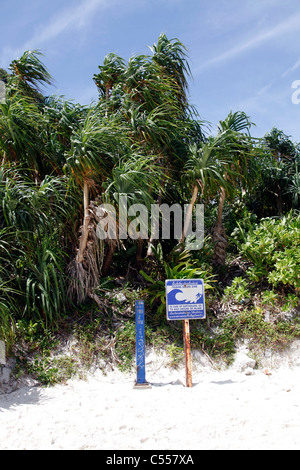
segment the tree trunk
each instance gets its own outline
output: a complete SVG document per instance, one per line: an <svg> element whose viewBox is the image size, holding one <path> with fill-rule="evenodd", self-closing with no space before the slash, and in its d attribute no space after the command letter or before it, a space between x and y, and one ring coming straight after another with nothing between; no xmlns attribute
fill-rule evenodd
<svg viewBox="0 0 300 470"><path fill-rule="evenodd" d="M279 216L282 216L283 212L282 192L281 189L280 184L278 183L276 184L277 188L276 199Z"/></svg>
<svg viewBox="0 0 300 470"><path fill-rule="evenodd" d="M82 225L78 251L76 257L67 265L67 273L69 277L69 284L67 294L70 301L75 302L79 305L83 303L88 296L93 296L95 287L99 284L99 278L100 272L99 265L102 259L98 244L99 242L96 235L95 226L95 221L92 222L94 215L90 209L89 196L89 184L85 181L83 192L84 196L83 200L84 204L84 216Z"/></svg>
<svg viewBox="0 0 300 470"><path fill-rule="evenodd" d="M141 267L142 261L142 257L144 242L144 240L140 238L138 238L137 243L137 248L136 259L137 269L139 270Z"/></svg>
<svg viewBox="0 0 300 470"><path fill-rule="evenodd" d="M105 276L107 275L111 266L113 257L114 254L117 246L117 244L116 240L109 240L108 249L106 256L103 263L102 270L102 275Z"/></svg>
<svg viewBox="0 0 300 470"><path fill-rule="evenodd" d="M105 95L106 103L108 103L110 96L110 90L112 85L109 83L108 82L105 86ZM108 113L107 108L105 112L105 116L106 118L108 117Z"/></svg>
<svg viewBox="0 0 300 470"><path fill-rule="evenodd" d="M214 265L222 266L225 264L226 256L226 249L228 244L226 234L222 223L222 219L223 209L225 201L225 189L221 186L221 192L218 207L216 224L213 230L213 239L215 243L214 249L213 262Z"/></svg>
<svg viewBox="0 0 300 470"><path fill-rule="evenodd" d="M87 246L88 236L89 233L88 228L90 220L90 216L88 208L89 206L89 186L87 182L84 182L84 217L82 231L79 248L76 258L77 263L82 263L84 258L84 254Z"/></svg>
<svg viewBox="0 0 300 470"><path fill-rule="evenodd" d="M6 154L4 151L1 165L4 166L4 165L6 161Z"/></svg>
<svg viewBox="0 0 300 470"><path fill-rule="evenodd" d="M107 101L109 100L110 88L110 84L106 84L105 88L105 92L106 100Z"/></svg>
<svg viewBox="0 0 300 470"><path fill-rule="evenodd" d="M195 186L193 188L192 197L189 205L184 223L184 227L183 229L181 238L180 243L183 243L186 237L188 228L190 224L192 216L193 209L197 198L199 189L197 184L195 184Z"/></svg>
<svg viewBox="0 0 300 470"><path fill-rule="evenodd" d="M159 206L160 208L162 201L162 188L164 188L166 180L166 175L164 174L160 187L158 196L157 203ZM153 247L154 238L150 237L150 238L148 241L147 254L147 258L152 258L153 256L153 250L152 245Z"/></svg>
<svg viewBox="0 0 300 470"><path fill-rule="evenodd" d="M225 191L223 187L221 187L221 193L218 206L217 216L217 220L216 224L217 226L221 226L222 224L222 219L223 209L225 201Z"/></svg>

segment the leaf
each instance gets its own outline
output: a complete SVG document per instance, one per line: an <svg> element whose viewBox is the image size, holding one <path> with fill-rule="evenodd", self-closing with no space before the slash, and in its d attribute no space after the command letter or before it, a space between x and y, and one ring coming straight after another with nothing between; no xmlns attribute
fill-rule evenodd
<svg viewBox="0 0 300 470"><path fill-rule="evenodd" d="M142 270L139 271L139 272L147 281L153 283L151 284L155 283L155 280L153 279L147 274Z"/></svg>

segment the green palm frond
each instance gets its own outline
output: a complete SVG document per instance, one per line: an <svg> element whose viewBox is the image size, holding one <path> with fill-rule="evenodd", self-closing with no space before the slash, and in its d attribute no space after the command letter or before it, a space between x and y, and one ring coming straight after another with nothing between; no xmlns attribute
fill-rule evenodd
<svg viewBox="0 0 300 470"><path fill-rule="evenodd" d="M121 80L125 70L125 61L119 56L113 53L109 53L103 60L103 65L99 66L99 73L94 75L93 79L98 89L101 96L107 99L112 88Z"/></svg>
<svg viewBox="0 0 300 470"><path fill-rule="evenodd" d="M191 72L187 58L187 51L184 45L176 38L169 40L165 34L161 34L158 39L157 44L154 44L152 48L150 48L153 54L153 61L159 65L163 71L164 74L170 77L173 77L178 85L177 97L179 98L181 102L187 102L186 93L188 86L188 79L191 75Z"/></svg>
<svg viewBox="0 0 300 470"><path fill-rule="evenodd" d="M39 166L37 151L40 147L39 133L43 125L42 117L35 103L28 99L16 94L11 97L3 103L0 103L0 148L13 160L28 164L28 166L37 167Z"/></svg>
<svg viewBox="0 0 300 470"><path fill-rule="evenodd" d="M40 90L40 86L46 84L50 85L52 82L52 77L47 69L40 59L42 53L36 49L32 51L25 51L21 57L12 61L9 68L12 74L12 76L8 83L9 90L16 90L29 96L38 97Z"/></svg>
<svg viewBox="0 0 300 470"><path fill-rule="evenodd" d="M203 144L199 147L195 145L190 146L190 157L186 164L184 179L188 179L199 185L202 191L215 188L221 184L226 185L222 170L227 161L224 155L219 155L219 146L213 142L208 142Z"/></svg>
<svg viewBox="0 0 300 470"><path fill-rule="evenodd" d="M249 134L250 129L253 124L250 120L250 117L244 112L238 111L234 112L230 111L227 117L223 121L219 121L218 128L219 133L226 131L232 131L240 133L245 132Z"/></svg>

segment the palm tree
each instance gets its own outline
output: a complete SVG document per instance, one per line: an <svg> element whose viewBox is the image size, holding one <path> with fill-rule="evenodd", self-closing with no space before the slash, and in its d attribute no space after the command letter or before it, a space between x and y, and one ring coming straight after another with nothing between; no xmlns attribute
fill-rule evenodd
<svg viewBox="0 0 300 470"><path fill-rule="evenodd" d="M65 311L65 280L64 268L67 247L65 234L63 233L64 223L74 215L70 197L66 200L67 179L47 176L38 186L20 169L1 166L0 171L0 197L1 201L0 216L0 259L1 267L0 284L5 287L4 291L15 293L15 302L11 303L13 307L13 315L15 319L26 316L30 318L41 318L45 323L55 321Z"/></svg>
<svg viewBox="0 0 300 470"><path fill-rule="evenodd" d="M119 148L124 140L124 134L112 119L109 123L102 118L97 107L90 108L77 130L74 131L71 137L71 148L68 154L66 165L70 170L76 184L83 192L83 221L77 254L68 266L68 270L71 280L69 293L71 298L75 298L78 303L82 303L98 284L100 271L98 261L99 247L94 226L92 222L93 213L89 210L90 202L90 192L94 189L96 194L101 192L101 186L111 171L118 158Z"/></svg>
<svg viewBox="0 0 300 470"><path fill-rule="evenodd" d="M94 74L93 78L95 83L97 87L101 98L105 98L106 108L106 112L105 114L107 118L108 112L110 96L112 90L118 83L122 81L125 68L125 63L123 59L117 55L113 53L109 53L103 60L103 65L98 67L100 71L98 74Z"/></svg>
<svg viewBox="0 0 300 470"><path fill-rule="evenodd" d="M40 87L42 85L52 85L52 77L45 66L40 59L42 55L40 51L35 50L33 51L25 51L20 58L13 60L8 68L11 72L11 76L8 82L8 87L11 93L19 93L28 97L31 97L38 100L42 99Z"/></svg>
<svg viewBox="0 0 300 470"><path fill-rule="evenodd" d="M149 193L156 202L160 204L167 185L171 180L179 184L178 176L187 159L187 149L190 142L195 140L199 142L203 135L199 130L201 126L194 123L192 110L187 101L188 78L190 74L185 47L176 39L169 40L163 33L151 49L152 55L140 55L131 57L124 68L124 61L114 55L106 62L113 65L108 67L106 63L99 70L106 72L98 78L101 100L112 102L115 98L118 106L114 108L115 113L125 122L128 129L128 135L132 149L131 153L143 154L149 158L147 174L151 174L153 165L159 165L161 170L158 176L159 185L154 185L150 177L146 183ZM149 239L148 255L151 256L151 239Z"/></svg>
<svg viewBox="0 0 300 470"><path fill-rule="evenodd" d="M235 113L230 113L224 121L220 121L217 136L209 138L206 142L200 145L192 145L190 148L190 156L185 168L184 181L188 180L192 186L191 194L192 194L180 243L184 242L191 219L194 205L196 202L200 188L202 198L209 196L214 198L217 193L219 198L218 203L217 219L213 231L213 235L215 243L214 254L214 263L217 265L223 265L225 261L227 241L225 232L222 221L222 216L225 199L233 192L235 187L242 181L246 181L250 177L249 162L252 146L251 140L248 134L241 134L242 130L249 130L251 123L248 117L243 113L239 112Z"/></svg>
<svg viewBox="0 0 300 470"><path fill-rule="evenodd" d="M272 159L269 163L269 170L267 175L265 175L266 179L270 180L270 184L266 185L266 190L274 196L275 196L278 214L282 217L285 207L285 195L291 193L292 186L287 187L287 183L289 180L293 180L292 185L296 184L295 188L297 194L297 177L294 171L295 169L297 173L297 158L298 154L297 147L283 131L273 127L270 132L265 135L263 141L271 155Z"/></svg>
<svg viewBox="0 0 300 470"><path fill-rule="evenodd" d="M226 255L227 239L222 219L223 213L223 209L226 198L238 185L251 179L251 175L249 161L253 155L252 150L252 143L249 131L252 124L248 116L243 112L238 111L234 113L230 112L224 121L220 121L218 125L218 132L214 142L220 147L216 151L225 162L220 169L223 175L223 180L228 184L220 186L218 206L216 223L213 230L213 238L215 243L213 263L218 266L224 266Z"/></svg>
<svg viewBox="0 0 300 470"><path fill-rule="evenodd" d="M157 44L154 44L152 48L150 48L153 54L153 62L157 64L160 68L160 76L165 76L175 81L176 85L175 91L177 99L180 104L184 108L187 103L188 77L191 77L191 71L187 59L187 51L184 45L176 38L171 40L168 39L165 34L161 34L158 39Z"/></svg>
<svg viewBox="0 0 300 470"><path fill-rule="evenodd" d="M155 203L154 198L159 188L159 180L161 173L161 168L155 162L157 156L150 157L140 154L130 153L130 158L124 158L114 167L110 178L108 178L104 186L105 190L103 197L107 203L111 204L118 210L119 218L118 216L119 227L127 232L127 228L132 218L128 215L125 221L120 215L120 211L124 208L120 205L124 201L119 197L126 197L126 214L130 213L130 208L137 204L147 209L147 220L140 219L141 221L140 233L144 234L149 233L149 218L151 215L151 205ZM103 264L103 274L107 274L113 255L119 240L109 240L108 254ZM141 235L135 241L137 244L137 254L136 259L138 265L141 261L141 252L145 238ZM123 223L126 226L119 226Z"/></svg>
<svg viewBox="0 0 300 470"><path fill-rule="evenodd" d="M160 189L157 196L157 201L160 205L162 198L162 192L170 180L176 181L178 175L187 158L187 149L190 142L190 133L195 124L187 98L188 84L188 78L191 74L187 58L186 49L182 43L176 39L169 40L165 34L161 34L151 49L152 57L146 59L141 57L138 64L144 63L148 66L140 66L141 71L147 70L148 74L142 76L142 94L139 87L140 95L136 94L135 96L142 96L146 104L147 113L144 121L148 124L146 132L142 134L152 152L157 153L162 170L160 178ZM147 252L148 256L152 256L152 241L150 238ZM199 132L200 137L203 137L203 133Z"/></svg>
<svg viewBox="0 0 300 470"><path fill-rule="evenodd" d="M6 99L4 103L0 103L0 148L3 152L2 159L2 165L6 162L14 162L22 164L25 170L33 169L38 174L42 172L43 162L40 156L41 145L40 140L40 134L43 123L41 115L35 103L24 97L14 94Z"/></svg>
<svg viewBox="0 0 300 470"><path fill-rule="evenodd" d="M185 241L187 234L187 230L191 222L193 209L198 197L199 190L200 188L202 200L204 199L205 195L210 195L214 194L220 185L227 185L221 170L222 166L226 164L226 159L222 159L222 155L218 155L218 151L220 147L218 139L209 138L207 142L200 144L200 146L194 144L190 146L190 155L185 167L185 171L183 175L183 179L184 183L188 182L191 186L191 194L192 194L180 242L182 243Z"/></svg>
<svg viewBox="0 0 300 470"><path fill-rule="evenodd" d="M2 163L11 162L22 164L25 171L32 171L36 182L40 182L49 171L49 160L51 160L51 151L49 156L45 151L47 147L45 140L45 127L46 120L42 103L43 99L39 87L45 84L50 84L52 79L39 57L40 53L36 51L31 52L27 51L20 58L11 62L10 69L12 73L8 80L7 85L5 90L6 94L4 103L0 103L0 148L3 152Z"/></svg>

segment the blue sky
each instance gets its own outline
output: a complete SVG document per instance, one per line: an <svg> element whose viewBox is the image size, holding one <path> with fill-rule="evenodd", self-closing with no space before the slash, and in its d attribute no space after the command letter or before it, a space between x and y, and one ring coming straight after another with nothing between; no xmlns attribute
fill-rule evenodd
<svg viewBox="0 0 300 470"><path fill-rule="evenodd" d="M246 112L255 124L252 134L260 138L274 126L281 129L295 141L300 142L300 104L292 103L293 82L300 79L300 3L296 0L53 0L0 0L0 67L7 69L11 61L26 50L39 49L44 54L43 61L56 82L54 86L43 92L62 96L85 105L97 99L97 91L92 78L107 53L114 52L126 59L135 54L151 53L147 47L156 42L160 33L165 33L169 39L178 38L187 48L193 78L190 82L190 102L195 105L202 118L211 122L213 132L218 121L224 119L230 110L241 110Z"/></svg>

